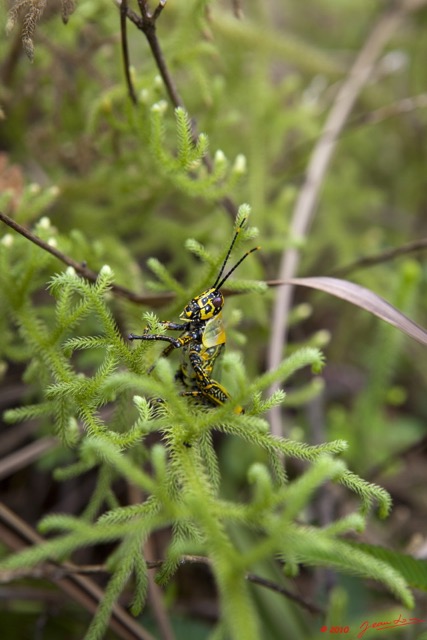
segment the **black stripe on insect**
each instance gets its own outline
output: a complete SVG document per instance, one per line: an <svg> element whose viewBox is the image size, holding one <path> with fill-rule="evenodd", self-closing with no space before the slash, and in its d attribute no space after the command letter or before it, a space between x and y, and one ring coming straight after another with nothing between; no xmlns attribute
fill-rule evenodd
<svg viewBox="0 0 427 640"><path fill-rule="evenodd" d="M129 334L129 340L145 340L164 341L169 343L162 353L162 357L166 357L175 349L182 349L181 365L176 375L176 379L180 380L187 389L180 394L196 398L215 406L222 405L230 398L230 394L219 382L212 378L212 371L215 363L225 346L226 336L222 315L222 311L224 304L224 298L221 292L221 288L230 276L249 255L261 247L255 247L245 253L231 269L223 277L222 275L237 238L247 219L243 219L236 231L220 270L213 285L190 301L179 316L183 323L177 323L163 320L160 324L167 330L183 332L178 338L162 335L148 333L147 327L142 335ZM240 407L236 407L235 412L240 414L245 411ZM152 371L155 365L148 370L148 374Z"/></svg>

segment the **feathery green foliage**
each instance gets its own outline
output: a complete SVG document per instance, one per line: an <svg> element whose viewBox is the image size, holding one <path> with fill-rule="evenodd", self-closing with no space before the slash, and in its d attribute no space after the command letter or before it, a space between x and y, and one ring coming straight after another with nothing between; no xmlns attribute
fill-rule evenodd
<svg viewBox="0 0 427 640"><path fill-rule="evenodd" d="M425 195L425 150L417 141L426 124L423 109L399 111L402 89L415 97L424 90L425 39L421 37L422 21L414 21L379 63L340 144L319 205L319 222L310 238L290 237L289 220L310 152L336 94L336 85L379 12L368 0L339 4L312 0L302 14L300 3L245 3L245 20L234 19L228 6L199 0L168 4L158 33L165 58L187 107L173 108L140 33L128 27L136 105L130 103L118 60L118 10L97 0L82 3L58 40L56 8L41 0L15 0L9 14L9 32L22 16L25 53L32 59L35 24L44 16L31 74L17 54L14 38L2 39L1 117L8 116L1 143L23 170L61 188L33 185L0 193L0 205L45 240L100 274L95 285L84 281L71 270L59 274L56 259L19 237L6 234L0 242L0 374L10 365L23 368L28 404L6 412L7 421L36 420L41 433L56 434L63 446L52 454L55 479L66 480L91 472L93 491L78 518L59 514L44 518L41 529L57 536L5 561L7 567L28 567L49 558L62 559L86 545L116 545L108 560L111 583L86 637L102 638L113 604L124 589L133 593L132 611L138 615L145 602L148 574L142 546L153 532L171 530L171 538L157 580L166 584L189 553L201 555L211 567L220 595L221 620L211 638L266 638L275 615L264 613L245 576L256 569L263 575L279 557L285 569L274 578L281 585L303 565L323 567L378 580L410 607L412 601L401 573L411 585L410 572L387 556L350 546L348 536L362 531L376 504L382 517L391 510L389 493L357 475L418 439L423 421L408 425L398 415L406 394L395 381L401 340L387 328L379 326L376 338L349 311L299 305L289 320L297 336L277 370L262 374L272 322L264 279L274 277L285 246L304 248L302 271L324 273L341 263L396 245L405 234L421 229ZM127 343L126 331L146 326L160 334L159 318L174 318L191 297L212 284L227 250L231 231L230 210L221 199L251 202L262 239L263 255L244 264L245 281L233 276L226 288L250 294L227 300L228 339L222 378L233 400L211 411L180 397L172 361L158 361L160 345ZM367 367L367 381L356 402L328 400L326 424L331 441L321 445L325 434L308 434L307 406L323 392L321 349L328 345L328 362ZM369 288L386 291L400 308L410 309L422 278L417 268L385 266L361 276ZM113 279L135 291L171 292L176 295L168 310L142 313L136 306L111 295ZM351 499L350 515L314 526L318 497L330 487ZM273 438L269 433L265 412L283 403L291 438ZM294 625L294 610L282 595L277 611L289 637L301 637L305 619ZM124 481L140 491L142 503L123 506L116 486ZM371 115L388 104L391 112L372 127ZM256 237L256 228L244 230L235 247ZM404 54L395 71L386 71L388 57ZM64 22L74 8L72 0L61 1ZM277 381L286 388L268 396L267 389ZM334 330L329 333L314 325L318 317ZM427 381L419 363L413 376ZM232 412L236 405L245 406L245 416ZM240 218L249 214L246 204L240 208Z"/></svg>
<svg viewBox="0 0 427 640"><path fill-rule="evenodd" d="M35 308L24 305L17 310L21 338L25 342L41 378L49 381L41 405L9 411L8 420L50 415L56 434L75 449L76 462L55 472L59 480L98 468L98 483L83 518L51 514L41 522L42 531L59 533L55 538L3 561L3 568L27 567L48 559L60 559L83 546L115 541L119 544L108 565L112 575L105 595L86 637L92 639L102 637L115 601L128 583L134 579L134 612L140 611L146 589L146 568L141 547L152 531L173 524L173 536L158 579L163 583L171 579L184 554L199 553L209 560L217 582L225 624L231 637L255 638L259 638L259 625L245 577L256 563L279 555L286 565L309 564L333 566L341 570L378 579L410 607L412 598L402 578L384 563L350 547L339 536L363 527L363 517L349 517L329 527L308 527L297 522L318 488L328 481L339 482L360 496L364 515L375 500L384 516L390 508L388 494L351 473L335 456L347 448L341 439L317 446L271 436L262 414L271 406L287 401L283 391L263 400L261 394L274 382L286 381L307 365L318 374L324 362L319 350L309 347L295 351L274 371L267 372L249 383L239 374L233 400L214 410L197 406L180 396L168 361L160 360L150 377L145 373L155 345L142 343L134 348L124 341L106 301L114 277L110 267L103 267L95 284L83 281L70 269L51 278L49 290L57 305L53 324L47 325ZM235 437L267 454L269 462L252 464L246 473L252 487L252 497L246 502L224 499L221 494L221 471L211 437L215 430ZM139 505L118 507L114 497L114 479L123 477L148 497ZM289 482L281 466L281 457L303 459L311 465L299 479ZM258 531L252 547L240 549L230 532L236 524ZM90 375L80 367L78 355L93 350L101 356L97 367ZM162 433L162 443L147 449L144 440L153 430ZM79 334L89 316L96 326L96 335ZM211 273L217 271L222 256L206 259ZM232 408L238 403L247 407L245 415L235 415ZM157 273L167 285L171 282L164 266ZM152 475L141 466L140 460L151 461ZM103 502L112 507L97 520ZM228 365L237 371L241 364L231 357ZM112 407L112 417L107 418L103 408ZM148 401L161 397L161 405ZM145 316L152 326L154 318Z"/></svg>

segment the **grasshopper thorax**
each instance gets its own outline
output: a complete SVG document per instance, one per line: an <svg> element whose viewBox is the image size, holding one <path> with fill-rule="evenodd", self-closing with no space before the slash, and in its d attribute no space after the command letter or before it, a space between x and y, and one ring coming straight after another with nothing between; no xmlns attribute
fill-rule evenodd
<svg viewBox="0 0 427 640"><path fill-rule="evenodd" d="M191 300L180 315L180 318L189 322L206 321L214 317L220 313L224 304L224 299L222 294L217 288L210 288Z"/></svg>

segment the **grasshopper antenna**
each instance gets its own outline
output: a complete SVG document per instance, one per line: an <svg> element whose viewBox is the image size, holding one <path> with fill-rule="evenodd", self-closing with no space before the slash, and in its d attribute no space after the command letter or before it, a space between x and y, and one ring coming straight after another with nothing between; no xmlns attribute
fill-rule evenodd
<svg viewBox="0 0 427 640"><path fill-rule="evenodd" d="M254 247L243 255L240 259L222 279L219 283L216 282L214 286L215 289L218 290L221 288L224 283L229 277L244 260L252 253L260 249L261 247L259 246L255 246L257 247Z"/></svg>
<svg viewBox="0 0 427 640"><path fill-rule="evenodd" d="M220 280L225 267L228 260L237 238L239 234L243 228L246 223L247 218L244 218L237 229L234 236L222 265L215 282L212 286L213 289L218 289L218 283Z"/></svg>
<svg viewBox="0 0 427 640"><path fill-rule="evenodd" d="M233 248L237 238L239 234L245 225L248 218L243 218L243 219L236 231L227 253L217 277L216 282L212 285L212 289L219 290L224 283L233 272L241 263L246 257L256 250L260 249L260 247L256 247L247 252L234 266L226 275L221 281L221 277L225 267Z"/></svg>

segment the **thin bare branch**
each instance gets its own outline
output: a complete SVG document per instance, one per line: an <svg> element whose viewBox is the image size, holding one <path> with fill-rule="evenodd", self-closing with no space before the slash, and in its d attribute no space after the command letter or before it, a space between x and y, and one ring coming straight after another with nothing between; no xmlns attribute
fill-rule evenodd
<svg viewBox="0 0 427 640"><path fill-rule="evenodd" d="M408 243L396 248L386 250L378 254L370 256L366 256L346 265L337 268L331 271L328 275L336 277L342 277L360 269L374 266L391 261L401 256L423 251L427 249L427 238L422 238L422 239Z"/></svg>
<svg viewBox="0 0 427 640"><path fill-rule="evenodd" d="M340 136L357 99L370 77L375 63L389 40L405 19L409 13L426 4L426 0L403 0L385 11L374 26L340 88L325 124L323 131L314 149L308 167L305 181L302 187L293 212L290 228L290 237L301 239L306 237L314 217L321 187L324 181ZM276 369L285 350L287 334L287 324L293 293L293 287L284 287L277 294L273 311L272 331L268 355L268 369ZM279 274L279 280L288 280L294 277L298 270L300 259L300 251L296 248L287 248L283 254ZM281 435L282 429L279 409L275 408L270 412L271 430L274 435Z"/></svg>
<svg viewBox="0 0 427 640"><path fill-rule="evenodd" d="M116 0L120 6L120 10L126 15L145 36L152 52L156 64L164 83L171 102L175 107L184 106L183 102L171 75L157 37L156 28L156 22L166 4L166 0L161 1L154 12L150 14L146 0L139 0L138 4L141 12L141 16L139 16L127 6L127 2L123 3L126 5L124 9L122 0Z"/></svg>
<svg viewBox="0 0 427 640"><path fill-rule="evenodd" d="M248 573L245 577L249 581L269 589L278 593L295 602L312 614L317 615L324 615L325 611L321 608L297 594L274 582L252 573Z"/></svg>
<svg viewBox="0 0 427 640"><path fill-rule="evenodd" d="M0 220L20 234L55 257L63 263L74 268L76 273L89 281L94 282L97 280L98 274L87 267L86 264L78 262L44 241L35 234L15 221L4 213L0 211ZM170 293L140 295L126 288L119 285L112 285L111 290L117 295L128 299L133 302L140 304L146 304L155 307L163 306L174 298L174 294Z"/></svg>
<svg viewBox="0 0 427 640"><path fill-rule="evenodd" d="M44 241L35 234L15 221L3 212L0 211L0 220L17 232L35 244L55 257L63 263L74 268L77 274L91 282L95 282L98 278L98 274L87 267L85 263L81 263L76 261ZM127 299L137 304L141 304L157 308L162 307L174 300L175 296L174 292L166 292L159 294L137 294L131 290L119 285L113 284L110 289L114 294ZM241 293L224 288L222 292L225 297L236 295Z"/></svg>
<svg viewBox="0 0 427 640"><path fill-rule="evenodd" d="M160 15L166 5L166 1L168 0L160 0L160 1L153 14L153 20L156 21Z"/></svg>
<svg viewBox="0 0 427 640"><path fill-rule="evenodd" d="M104 565L79 565L69 562L65 562L61 564L44 563L38 567L27 568L10 571L4 571L0 573L0 582L7 583L17 579L28 578L43 578L56 581L64 579L71 576L96 575L103 573L109 574L110 570ZM316 615L320 615L324 613L323 609L306 599L283 586L253 573L247 573L245 576L246 580L264 587L282 595L299 605L310 613ZM204 556L182 555L182 564L204 564L211 567L211 560ZM150 569L156 569L161 568L163 564L163 560L157 560L153 561L147 561L147 567ZM0 523L1 521L1 508L0 510Z"/></svg>
<svg viewBox="0 0 427 640"><path fill-rule="evenodd" d="M120 17L121 37L122 55L124 70L129 96L133 104L137 104L137 99L131 76L127 34L127 0L122 0L120 7Z"/></svg>
<svg viewBox="0 0 427 640"><path fill-rule="evenodd" d="M180 95L177 87L170 72L157 35L157 30L156 23L166 4L166 0L161 0L153 13L149 12L147 0L139 0L138 4L141 12L141 16L139 16L131 9L127 6L127 2L122 0L116 0L121 12L145 35L154 59L165 86L170 101L174 108L181 107L185 109L185 105L183 100ZM219 202L234 221L237 214L237 207L233 200L226 196L221 198ZM213 163L208 154L202 160L210 174L213 169ZM196 142L198 135L197 128L192 118L191 125L193 141Z"/></svg>
<svg viewBox="0 0 427 640"><path fill-rule="evenodd" d="M247 573L245 576L246 580L265 587L278 593L297 603L311 613L316 614L322 614L323 610L312 603L282 586L274 582L252 573ZM205 564L210 566L211 562L209 558L203 556L183 555L182 558L182 564ZM154 565L161 566L161 561L154 563L147 563L150 568L154 568Z"/></svg>
<svg viewBox="0 0 427 640"><path fill-rule="evenodd" d="M397 101L392 104L381 107L370 112L364 113L354 117L348 124L352 127L357 127L361 125L376 124L390 118L396 117L405 114L409 113L418 109L422 109L427 107L427 93L423 93L415 96L407 97Z"/></svg>

